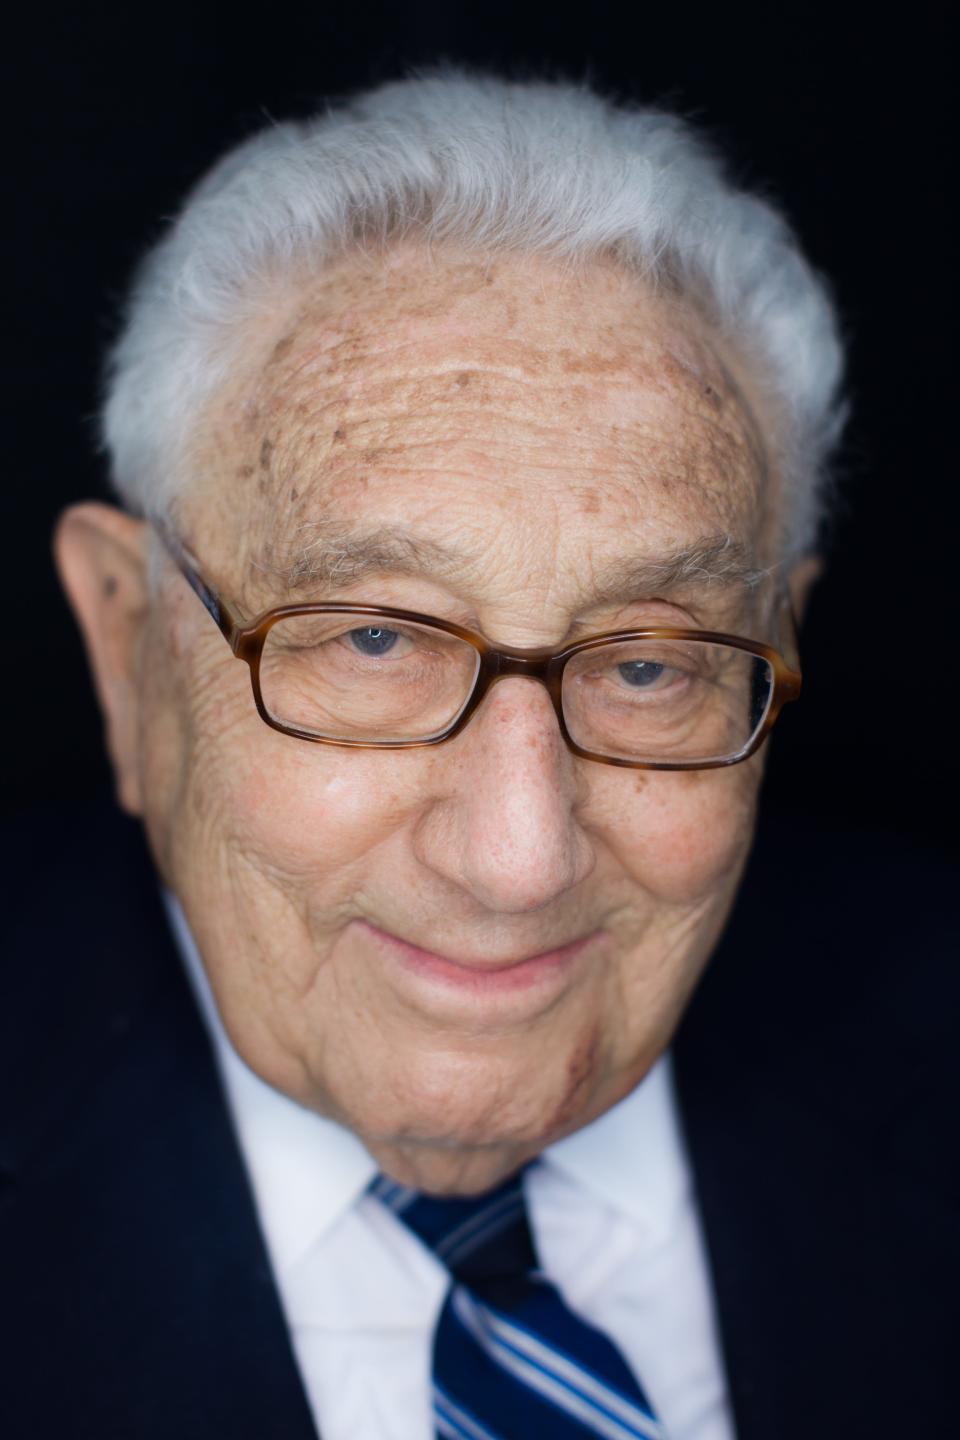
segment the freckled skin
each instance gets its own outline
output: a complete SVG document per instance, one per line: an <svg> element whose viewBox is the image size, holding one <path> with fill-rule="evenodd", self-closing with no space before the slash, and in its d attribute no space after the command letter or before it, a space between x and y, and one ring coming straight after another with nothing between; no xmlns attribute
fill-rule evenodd
<svg viewBox="0 0 960 1440"><path fill-rule="evenodd" d="M404 752L353 751L292 741L264 727L253 709L246 666L236 661L184 582L167 574L143 636L136 788L155 852L196 933L230 1037L245 1060L274 1087L354 1128L389 1174L436 1191L478 1191L627 1094L664 1049L728 914L749 846L763 758L711 773L632 772L576 759L563 746L546 692L516 677L495 686L465 732L444 747ZM206 485L184 504L181 529L211 580L250 613L286 598L274 575L250 571L249 556L265 544L281 558L328 513L355 523L415 525L426 540L471 539L484 559L454 580L387 575L344 593L456 618L506 645L558 644L575 622L600 630L631 622L702 624L694 611L653 597L628 607L597 606L591 586L600 565L637 551L727 531L764 559L776 507L759 402L747 404L744 377L700 318L606 264L572 273L546 261L405 252L380 260L350 258L332 268L251 337L247 359L200 429ZM419 1002L397 988L363 921L444 955L530 955L601 930L606 940L547 1007L522 1013L488 1008L479 1020L462 994Z"/></svg>

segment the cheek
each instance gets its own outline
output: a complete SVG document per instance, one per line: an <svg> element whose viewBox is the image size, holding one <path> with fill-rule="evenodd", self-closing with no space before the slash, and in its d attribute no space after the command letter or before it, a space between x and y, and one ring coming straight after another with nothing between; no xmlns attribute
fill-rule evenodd
<svg viewBox="0 0 960 1440"><path fill-rule="evenodd" d="M223 867L238 859L288 898L303 897L312 911L364 881L365 859L388 841L408 812L392 756L312 744L272 731L256 714L246 673L237 665L243 683L240 694L214 689L206 699L194 690L183 771L195 843L216 851Z"/></svg>
<svg viewBox="0 0 960 1440"><path fill-rule="evenodd" d="M756 758L728 769L696 772L635 772L609 803L606 834L623 868L646 893L669 905L685 906L698 904L736 879L751 842L762 766Z"/></svg>
<svg viewBox="0 0 960 1440"><path fill-rule="evenodd" d="M194 643L188 651L176 644L176 634L157 633L144 656L141 749L145 818L168 882L175 854L177 868L204 866L214 875L239 858L286 889L289 882L336 874L386 839L405 812L392 757L311 744L275 733L257 716L246 666L221 654L222 643L216 635Z"/></svg>
<svg viewBox="0 0 960 1440"><path fill-rule="evenodd" d="M273 735L263 726L264 733L249 747L241 766L233 765L229 783L230 805L236 830L273 870L315 881L353 868L388 841L406 814L406 804L383 757L317 745Z"/></svg>

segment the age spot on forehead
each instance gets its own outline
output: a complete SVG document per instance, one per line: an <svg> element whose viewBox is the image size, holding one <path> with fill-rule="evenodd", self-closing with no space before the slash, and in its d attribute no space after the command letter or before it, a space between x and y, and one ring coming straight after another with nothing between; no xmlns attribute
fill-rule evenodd
<svg viewBox="0 0 960 1440"><path fill-rule="evenodd" d="M627 358L617 350L601 351L596 349L584 352L565 349L559 352L554 362L564 374L597 377L605 375L623 375L628 367Z"/></svg>
<svg viewBox="0 0 960 1440"><path fill-rule="evenodd" d="M272 364L280 360L290 349L294 342L295 334L289 333L277 341L273 349L268 363Z"/></svg>

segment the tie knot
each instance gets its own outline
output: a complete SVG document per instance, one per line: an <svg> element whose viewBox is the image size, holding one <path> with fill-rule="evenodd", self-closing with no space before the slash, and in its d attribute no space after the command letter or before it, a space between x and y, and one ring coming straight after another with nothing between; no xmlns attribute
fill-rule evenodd
<svg viewBox="0 0 960 1440"><path fill-rule="evenodd" d="M536 1268L537 1263L527 1215L523 1185L522 1170L493 1190L470 1198L443 1198L430 1196L400 1185L380 1175L369 1186L369 1193L392 1211L441 1261L458 1279L475 1285L481 1281L523 1276Z"/></svg>

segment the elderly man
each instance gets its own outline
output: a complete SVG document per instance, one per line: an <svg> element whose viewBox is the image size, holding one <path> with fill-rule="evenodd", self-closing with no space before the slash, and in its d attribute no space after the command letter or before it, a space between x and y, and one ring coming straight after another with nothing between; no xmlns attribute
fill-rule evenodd
<svg viewBox="0 0 960 1440"><path fill-rule="evenodd" d="M659 112L617 110L586 91L449 76L389 86L309 123L271 128L225 158L200 185L138 276L110 372L104 429L123 508L80 503L58 525L56 559L89 650L122 809L143 824L156 876L119 819L46 847L46 906L34 905L20 963L13 1045L22 1121L8 1152L15 1201L2 1234L18 1305L5 1407L15 1435L323 1437L327 1440L668 1436L676 1440L910 1433L933 1391L890 1404L924 1318L896 1218L867 1201L880 1185L851 1136L874 1143L842 1076L855 1006L825 916L855 878L800 850L776 852L674 1044L679 1023L726 924L748 857L769 728L801 686L793 627L812 579L824 464L839 427L840 352L827 295L770 206L735 189L686 125Z"/></svg>

